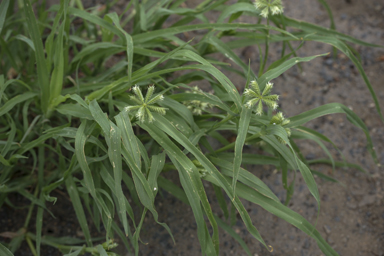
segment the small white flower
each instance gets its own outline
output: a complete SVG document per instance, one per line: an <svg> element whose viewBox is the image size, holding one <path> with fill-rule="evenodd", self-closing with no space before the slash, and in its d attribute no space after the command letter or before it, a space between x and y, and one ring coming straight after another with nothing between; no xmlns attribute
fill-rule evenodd
<svg viewBox="0 0 384 256"><path fill-rule="evenodd" d="M258 9L260 11L260 15L265 18L269 18L268 17L270 11L272 15L283 13L283 6L281 0L255 0L255 2L254 4L257 10Z"/></svg>

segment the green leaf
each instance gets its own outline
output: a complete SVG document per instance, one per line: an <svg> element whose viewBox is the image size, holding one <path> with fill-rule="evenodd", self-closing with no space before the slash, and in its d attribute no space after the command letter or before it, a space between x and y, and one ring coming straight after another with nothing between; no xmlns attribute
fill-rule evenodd
<svg viewBox="0 0 384 256"><path fill-rule="evenodd" d="M228 58L238 65L238 66L242 68L244 76L246 76L248 72L248 66L243 62L239 56L230 49L228 45L221 40L219 39L215 36L210 36L206 41L213 45L217 50L223 54ZM256 77L256 75L252 72L253 77Z"/></svg>
<svg viewBox="0 0 384 256"><path fill-rule="evenodd" d="M105 42L97 42L99 43L94 43L87 46L82 49L80 53L76 54L74 58L72 59L72 63L76 63L78 61L82 59L84 59L88 56L94 54L94 53L103 49L110 49L114 48L123 50L123 48L122 46L115 43Z"/></svg>
<svg viewBox="0 0 384 256"><path fill-rule="evenodd" d="M190 205L188 197L187 198L186 194L183 189L182 189L171 181L161 176L159 176L157 180L158 185L163 189L171 194L176 198L188 205Z"/></svg>
<svg viewBox="0 0 384 256"><path fill-rule="evenodd" d="M110 189L112 191L114 191L115 187L115 182L113 178L107 170L107 166L106 168L104 164L101 164L100 169L100 173L103 178L103 180L107 185ZM135 226L135 222L133 210L125 196L124 198L125 202L126 210L133 222L134 227ZM129 226L127 227L128 234L130 234ZM120 219L125 216L119 215ZM119 202L118 202L116 204L119 208ZM109 168L110 168L109 164L108 167ZM115 198L117 199L118 198L114 197Z"/></svg>
<svg viewBox="0 0 384 256"><path fill-rule="evenodd" d="M290 118L290 123L286 126L287 128L299 126L309 121L321 116L329 114L342 113L346 114L349 121L354 125L362 129L366 136L368 149L370 152L372 157L377 164L378 161L375 150L373 148L373 144L367 128L363 121L352 111L348 108L342 104L338 103L330 103L305 112Z"/></svg>
<svg viewBox="0 0 384 256"><path fill-rule="evenodd" d="M36 222L36 247L37 255L41 256L40 255L40 251L42 230L43 220L43 215L44 209L40 207L37 209ZM43 193L41 193L40 196L40 200L43 200Z"/></svg>
<svg viewBox="0 0 384 256"><path fill-rule="evenodd" d="M236 187L236 194L246 200L259 205L266 210L271 213L293 225L306 233L306 234L315 239L319 247L324 254L328 256L336 256L338 255L327 243L321 236L319 232L304 218L300 215L282 204L278 201L273 200L270 198L264 196L257 191L245 185L238 183ZM210 175L206 175L205 179L218 185L217 180ZM230 182L230 178L227 177L228 182Z"/></svg>
<svg viewBox="0 0 384 256"><path fill-rule="evenodd" d="M119 19L116 13L112 13L107 15L111 18L115 25L121 32L124 36L125 46L126 44L126 50L128 61L128 79L130 80L132 77L132 71L133 57L134 47L132 37L121 27Z"/></svg>
<svg viewBox="0 0 384 256"><path fill-rule="evenodd" d="M242 164L261 165L270 165L279 166L279 162L278 158L271 156L262 155L242 153ZM233 153L218 153L217 156L218 158L225 159L231 158L233 157Z"/></svg>
<svg viewBox="0 0 384 256"><path fill-rule="evenodd" d="M230 15L235 14L239 12L243 12L256 11L255 6L249 3L239 2L238 3L232 4L231 5L226 7L220 14L219 18L217 19L217 23L223 23L225 18L229 17Z"/></svg>
<svg viewBox="0 0 384 256"><path fill-rule="evenodd" d="M355 164L346 162L334 161L334 163L327 159L315 159L313 160L309 160L307 161L309 165L318 164L325 164L329 165L334 164L336 168L337 167L352 168L354 168L358 170L363 173L368 173L367 171L363 169L360 165Z"/></svg>
<svg viewBox="0 0 384 256"><path fill-rule="evenodd" d="M1 33L4 26L4 21L5 23L6 16L8 9L9 4L9 0L3 0L0 5L0 35L1 37Z"/></svg>
<svg viewBox="0 0 384 256"><path fill-rule="evenodd" d="M133 156L134 162L138 169L141 169L142 164L141 163L141 156L139 147L138 142L134 133L130 119L127 112L126 111L122 111L119 115L115 116L115 118L117 125L122 132L122 140L124 148L128 151L129 154Z"/></svg>
<svg viewBox="0 0 384 256"><path fill-rule="evenodd" d="M292 131L292 133L291 138L308 139L316 142L323 150L327 155L332 163L333 169L335 168L334 160L330 152L329 151L318 137L310 133L302 132L300 130L298 131Z"/></svg>
<svg viewBox="0 0 384 256"><path fill-rule="evenodd" d="M107 252L105 250L101 244L100 244L96 246L96 248L100 256L108 256Z"/></svg>
<svg viewBox="0 0 384 256"><path fill-rule="evenodd" d="M79 248L79 249L71 253L69 253L62 256L77 256L83 253L83 252L85 248L85 245L83 248Z"/></svg>
<svg viewBox="0 0 384 256"><path fill-rule="evenodd" d="M140 12L140 27L142 31L146 31L147 29L147 16L146 16L144 4L140 4L139 8Z"/></svg>
<svg viewBox="0 0 384 256"><path fill-rule="evenodd" d="M261 76L259 78L257 81L261 90L263 90L266 83L279 76L289 69L293 66L301 62L306 62L310 61L315 58L327 55L329 54L327 53L324 54L316 55L308 57L302 57L304 58L296 57L292 58L282 63L277 67L269 70L266 72Z"/></svg>
<svg viewBox="0 0 384 256"><path fill-rule="evenodd" d="M92 247L92 242L90 232L88 225L88 221L85 214L79 195L78 190L74 181L73 180L72 175L68 175L68 176L65 181L66 188L69 196L72 202L73 207L75 211L79 224L84 234L85 239L87 244L87 246Z"/></svg>
<svg viewBox="0 0 384 256"><path fill-rule="evenodd" d="M10 243L8 245L9 250L13 253L14 253L20 248L21 244L25 239L25 230L26 229L22 228L17 231L17 236L13 238L12 239Z"/></svg>
<svg viewBox="0 0 384 256"><path fill-rule="evenodd" d="M103 211L106 215L108 219L111 219L111 215L109 210L106 206L102 199L97 195L92 173L87 162L85 153L84 149L86 142L87 138L89 134L95 127L95 122L91 126L87 126L87 120L83 119L80 126L76 132L75 143L75 153L79 164L83 173L84 183L85 188L88 190L97 204Z"/></svg>
<svg viewBox="0 0 384 256"><path fill-rule="evenodd" d="M131 170L133 178L139 198L143 205L149 210L150 210L154 217L156 222L165 228L170 234L173 239L173 237L169 228L166 224L158 222L158 215L154 207L154 195L150 186L148 182L137 165L137 163L128 150L127 147L130 148L131 143L130 143L128 138L130 137L128 134L124 135L124 132L130 132L122 128L123 134L123 141L124 149L122 152L124 159L127 163ZM103 122L106 117L99 112L102 110L97 110L99 118L98 120L94 114L95 120L99 121L104 131L104 133L108 133L108 129ZM123 124L123 120L121 120L121 115L116 116L116 120L120 120L118 122L119 127L127 127L131 126L129 122L129 117L123 117L125 124ZM96 102L95 100L90 103L96 110ZM135 137L131 137L131 140L136 142ZM137 150L137 145L136 147L131 150ZM91 112L93 111L91 108Z"/></svg>
<svg viewBox="0 0 384 256"><path fill-rule="evenodd" d="M94 24L104 28L110 31L115 34L121 38L124 38L124 36L120 30L108 22L97 16L84 10L81 10L73 7L69 7L68 10L68 14L76 16L88 21ZM49 11L58 11L59 7L55 5L51 7Z"/></svg>
<svg viewBox="0 0 384 256"><path fill-rule="evenodd" d="M288 28L288 26L303 30L307 32L308 33L314 34L318 34L322 35L318 37L326 37L344 40L353 43L365 46L372 47L378 47L382 48L384 46L380 45L372 44L359 40L355 38L336 31L332 29L326 28L310 23L289 18L285 16L284 15L285 24Z"/></svg>
<svg viewBox="0 0 384 256"><path fill-rule="evenodd" d="M202 67L202 69L214 76L217 79L227 92L231 99L235 104L239 112L242 107L241 100L238 92L236 87L233 84L224 74L203 58L197 54L191 51L187 50L180 50L179 52L175 53L176 56L180 55L181 56L185 56L190 58L191 59L201 63L205 67Z"/></svg>
<svg viewBox="0 0 384 256"><path fill-rule="evenodd" d="M227 224L218 217L219 216L214 215L215 219L220 227L224 230L237 241L247 254L251 256L252 255L247 245L241 237Z"/></svg>
<svg viewBox="0 0 384 256"><path fill-rule="evenodd" d="M220 207L222 210L226 219L228 219L229 215L227 204L227 202L226 202L223 194L221 188L217 186L214 184L212 184L215 192L215 195ZM216 218L216 215L215 216ZM217 222L217 219L216 220ZM220 224L219 225L220 227Z"/></svg>
<svg viewBox="0 0 384 256"><path fill-rule="evenodd" d="M148 176L148 182L153 190L155 195L157 194L158 190L157 180L160 174L163 169L165 162L165 152L162 153L157 155L153 155L152 157L151 166Z"/></svg>
<svg viewBox="0 0 384 256"><path fill-rule="evenodd" d="M342 183L338 181L338 180L331 177L320 172L313 170L311 170L312 174L313 174L319 177L320 178L324 179L324 180L336 183L338 183L342 184Z"/></svg>
<svg viewBox="0 0 384 256"><path fill-rule="evenodd" d="M108 149L108 153L111 164L113 168L115 187L115 193L114 193L118 200L119 205L120 215L126 236L128 236L128 222L126 214L126 207L125 202L126 198L125 197L121 186L122 178L122 172L123 172L122 168L121 145L121 130L117 126L110 122L111 127L110 132L110 145Z"/></svg>
<svg viewBox="0 0 384 256"><path fill-rule="evenodd" d="M32 40L23 35L19 35L21 34L17 35L14 38L24 42L28 44L33 51L35 51L35 48Z"/></svg>
<svg viewBox="0 0 384 256"><path fill-rule="evenodd" d="M329 6L325 0L318 0L323 6L326 10L330 19L330 29L335 30L336 30L336 28L332 12Z"/></svg>
<svg viewBox="0 0 384 256"><path fill-rule="evenodd" d="M242 23L234 24L224 24L207 23L203 24L188 25L175 27L174 27L152 31L136 35L132 37L135 44L139 44L159 37L166 37L172 35L190 31L209 29L213 29L217 31L234 30L238 29L261 30L268 29L277 31L287 35L291 36L292 39L297 39L297 37L286 31L275 27L258 24L240 24Z"/></svg>
<svg viewBox="0 0 384 256"><path fill-rule="evenodd" d="M355 56L348 46L343 42L332 36L325 36L311 35L307 37L306 36L305 40L312 40L320 42L329 44L335 47L341 51L348 57L350 58L357 68L360 74L363 78L370 92L375 104L376 109L382 121L383 122L384 122L384 118L382 114L379 102L370 82L360 62ZM384 47L384 46L380 46L380 47Z"/></svg>
<svg viewBox="0 0 384 256"><path fill-rule="evenodd" d="M240 167L240 171L239 175L238 180L246 185L251 187L256 190L263 195L279 202L281 201L277 198L277 197L262 180L259 179L259 178L248 171ZM227 176L233 177L233 165L231 162L224 160L226 158L216 158L210 157L209 159L215 164L219 167L220 167L223 174Z"/></svg>
<svg viewBox="0 0 384 256"><path fill-rule="evenodd" d="M227 180L224 179L224 177L216 168L205 156L202 152L195 147L191 142L163 117L157 114L154 114L156 121L154 125L165 132L183 146L196 157L196 158L207 171L210 174L216 179L220 187L224 189L228 196L229 196L236 207L246 226L249 232L258 240L266 246L265 242L264 242L256 228L254 227L250 218L247 211L237 196L233 194L231 187ZM148 131L148 126L144 128ZM180 153L177 158L180 159ZM153 129L151 134L153 137Z"/></svg>
<svg viewBox="0 0 384 256"><path fill-rule="evenodd" d="M11 166L10 162L7 160L1 155L0 156L0 163L1 163L5 166Z"/></svg>
<svg viewBox="0 0 384 256"><path fill-rule="evenodd" d="M44 114L47 114L48 110L49 103L50 97L49 74L48 69L46 63L43 45L42 40L34 13L31 4L29 0L23 0L25 13L29 32L35 47L35 53L37 69L38 83L40 87L41 99L41 106Z"/></svg>
<svg viewBox="0 0 384 256"><path fill-rule="evenodd" d="M176 113L187 122L190 127L194 129L196 128L196 124L195 124L193 116L191 112L185 105L181 104L179 99L175 99L171 96L178 95L180 94L173 94L169 96L171 97L164 97L164 101L163 99L159 104L161 106L172 110Z"/></svg>
<svg viewBox="0 0 384 256"><path fill-rule="evenodd" d="M83 118L90 120L94 120L94 119L90 111L77 104L68 103L66 104L62 104L55 109L60 113L64 115L68 115L72 117Z"/></svg>
<svg viewBox="0 0 384 256"><path fill-rule="evenodd" d="M132 253L130 244L128 242L127 238L122 231L121 231L119 226L114 222L112 222L112 227L117 234L120 238L123 244L124 244L127 251L130 255ZM132 236L130 233L129 237L133 245L133 241Z"/></svg>
<svg viewBox="0 0 384 256"><path fill-rule="evenodd" d="M14 256L9 249L0 243L0 254L4 256ZM2 7L0 4L0 8Z"/></svg>
<svg viewBox="0 0 384 256"><path fill-rule="evenodd" d="M16 105L36 96L37 94L33 92L26 92L24 93L16 96L9 100L1 107L0 108L0 116L1 116L7 113Z"/></svg>
<svg viewBox="0 0 384 256"><path fill-rule="evenodd" d="M234 195L235 193L236 185L239 174L240 168L242 161L242 154L243 148L247 134L252 112L252 110L247 108L248 107L243 106L240 116L240 121L239 119L237 138L236 138L234 154L233 167L233 173L234 173L232 186L233 190Z"/></svg>
<svg viewBox="0 0 384 256"><path fill-rule="evenodd" d="M214 230L214 234L213 235L216 246L218 242L217 231L217 224L209 217L212 217L212 212L201 181L199 173L196 167L192 162L161 130L152 128L152 127L144 124L140 124L141 127L148 131L153 138L164 148L179 172L180 180L186 194L191 205L198 227L198 236L203 252L210 242L205 240L205 224L202 211L201 212L200 201L201 202ZM158 120L156 116L156 124Z"/></svg>
<svg viewBox="0 0 384 256"><path fill-rule="evenodd" d="M64 66L64 55L63 38L66 20L67 5L69 1L61 1L60 15L62 13L63 18L61 26L58 29L58 33L57 37L55 41L55 49L53 57L53 62L54 66L50 82L50 108L54 108L56 106L61 102L57 98L61 95L62 87L63 87L64 71L65 67Z"/></svg>
<svg viewBox="0 0 384 256"><path fill-rule="evenodd" d="M268 129L268 134L260 137L271 146L277 151L278 151L283 158L293 167L299 169L309 190L316 200L318 204L320 210L320 198L317 186L312 174L309 169L296 155L292 147L289 142L285 129L280 126L273 126ZM274 135L278 136L284 140L290 148L291 150L284 145L282 145Z"/></svg>

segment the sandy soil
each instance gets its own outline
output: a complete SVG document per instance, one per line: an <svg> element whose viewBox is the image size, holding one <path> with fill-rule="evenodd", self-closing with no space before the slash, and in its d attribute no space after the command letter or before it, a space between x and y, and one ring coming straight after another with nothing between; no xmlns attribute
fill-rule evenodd
<svg viewBox="0 0 384 256"><path fill-rule="evenodd" d="M317 227L320 232L340 255L384 255L384 179L383 169L375 165L366 148L366 140L363 132L350 124L343 115L332 115L312 121L306 125L332 139L348 161L361 165L369 174L364 174L354 169L337 169L333 176L346 186L317 179L322 202ZM327 103L340 102L354 110L363 120L369 128L380 162L384 166L384 126L372 104L373 100L356 68L344 55L338 54L337 58L323 57L303 65L303 73L295 67L274 81L275 86L274 91L281 95L280 103L287 118ZM195 222L191 210L165 191L161 191L156 203L160 221L165 222L170 226L176 241L175 246L166 231L154 223L152 216L148 215L141 233L141 240L147 244L141 246L141 255L178 255L191 256L200 254L200 247L197 239ZM233 228L244 239L254 256L269 255L284 255L317 256L322 255L315 242L298 229L268 213L258 206L245 203L253 222L267 243L273 246L274 250L271 254L255 239L248 234L243 224L239 220ZM329 2L339 31L371 43L384 45L384 3L379 0L341 0ZM47 215L44 220L44 234L56 236L70 235L82 237L71 206L66 196L57 194L59 200L52 209L57 218L53 219ZM363 66L370 80L382 107L384 110L384 49L357 47L362 59ZM325 10L316 0L292 0L284 2L286 15L295 18L329 27L329 20ZM316 223L317 209L316 202L310 194L299 174L294 197L289 207L301 214L312 223ZM254 166L248 169L259 177L282 199L286 196L281 184L281 175L270 166L258 167ZM4 206L0 211L0 231L17 231L24 221L25 209L12 210ZM220 255L246 255L240 246L228 235L222 232L220 239ZM321 149L313 143L306 141L297 141L305 157L309 159L325 157ZM316 43L307 42L299 52L299 56L308 56L332 51L331 47ZM258 70L258 47L248 47L238 52L247 63L250 58L253 70ZM213 190L207 185L208 195L215 213L223 215L213 196ZM277 58L280 45L271 45L270 62ZM318 165L313 169L332 175L332 168ZM45 255L60 255L56 250L44 247ZM234 84L245 84L239 77L229 75ZM23 249L14 255L31 255L24 243ZM14 201L18 206L25 203L21 196L15 196ZM340 153L328 146L335 158L341 160ZM201 1L195 0L188 0L186 4L190 7ZM178 176L166 174L168 178L177 183ZM243 19L244 22L256 22L255 20ZM122 255L130 255L122 249Z"/></svg>

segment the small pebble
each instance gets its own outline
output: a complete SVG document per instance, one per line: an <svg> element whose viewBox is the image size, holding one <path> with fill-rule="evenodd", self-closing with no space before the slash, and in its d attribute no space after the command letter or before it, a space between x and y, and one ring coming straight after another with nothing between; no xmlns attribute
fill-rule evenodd
<svg viewBox="0 0 384 256"><path fill-rule="evenodd" d="M333 64L333 60L334 59L330 58L326 60L325 63L325 64L330 66L331 65Z"/></svg>
<svg viewBox="0 0 384 256"><path fill-rule="evenodd" d="M356 209L357 207L358 206L354 203L347 203L347 207L351 209Z"/></svg>
<svg viewBox="0 0 384 256"><path fill-rule="evenodd" d="M365 196L364 196L362 200L359 202L358 206L361 207L368 206L374 204L376 200L376 196L374 195L367 195Z"/></svg>
<svg viewBox="0 0 384 256"><path fill-rule="evenodd" d="M306 239L303 246L303 249L309 249L310 245L309 239Z"/></svg>
<svg viewBox="0 0 384 256"><path fill-rule="evenodd" d="M325 231L328 235L331 233L331 229L328 225L324 225L324 227L323 227Z"/></svg>

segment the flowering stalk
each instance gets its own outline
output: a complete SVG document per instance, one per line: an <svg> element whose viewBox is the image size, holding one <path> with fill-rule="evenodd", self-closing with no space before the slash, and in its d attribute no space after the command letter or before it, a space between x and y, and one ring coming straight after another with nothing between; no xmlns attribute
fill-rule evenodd
<svg viewBox="0 0 384 256"><path fill-rule="evenodd" d="M204 102L197 100L192 100L190 101L186 101L182 102L192 113L194 115L200 115L208 109L213 107L212 104L206 103L208 102ZM190 93L196 94L203 93L203 91L196 86L189 90L185 92Z"/></svg>
<svg viewBox="0 0 384 256"><path fill-rule="evenodd" d="M160 114L164 115L166 112L166 108L155 106L152 105L163 100L164 96L160 94L153 96L153 91L154 93L155 87L153 86L149 86L145 98L143 96L139 86L133 86L133 91L135 95L129 98L134 101L138 105L124 107L127 112L136 111L136 116L140 122L144 122L148 120L149 124L155 120L151 112L154 111Z"/></svg>
<svg viewBox="0 0 384 256"><path fill-rule="evenodd" d="M258 9L260 11L260 15L265 18L268 18L270 12L273 15L279 14L283 13L283 8L282 1L280 0L255 0L255 2L254 4L257 10Z"/></svg>
<svg viewBox="0 0 384 256"><path fill-rule="evenodd" d="M256 9L260 11L260 15L265 18L267 19L267 26L269 26L269 15L271 12L271 15L279 14L283 13L283 8L281 0L255 0L254 7L255 5ZM266 29L266 47L265 52L264 59L261 63L258 75L260 76L263 74L268 55L269 49L269 29Z"/></svg>
<svg viewBox="0 0 384 256"><path fill-rule="evenodd" d="M283 127L290 123L290 120L284 117L282 112L279 112L271 118L270 123L270 124L275 125L280 125L284 128L286 132L288 137L292 136L291 135L291 131L290 128ZM280 137L276 136L280 143L285 144L287 143Z"/></svg>
<svg viewBox="0 0 384 256"><path fill-rule="evenodd" d="M250 109L256 106L256 114L260 116L263 112L263 108L262 103L266 104L267 106L273 110L275 110L278 106L277 102L279 97L278 95L270 95L271 90L273 87L273 83L268 82L265 87L262 93L261 92L258 83L254 80L250 82L250 88L245 89L244 93L246 97L251 98L246 102L245 106Z"/></svg>

